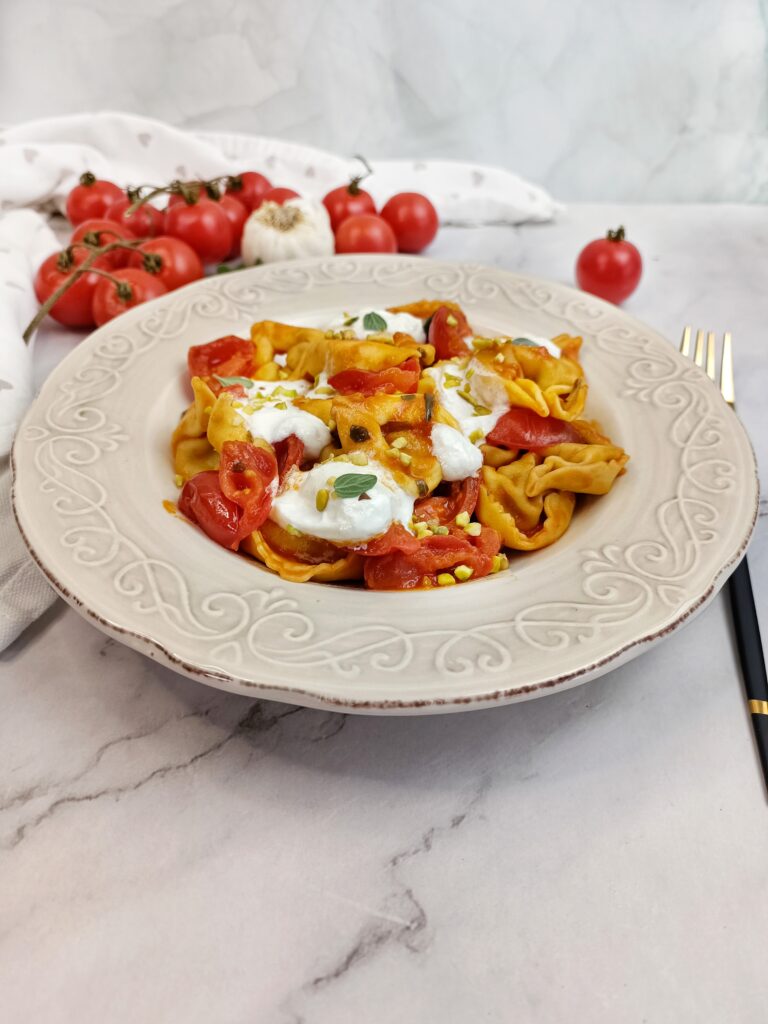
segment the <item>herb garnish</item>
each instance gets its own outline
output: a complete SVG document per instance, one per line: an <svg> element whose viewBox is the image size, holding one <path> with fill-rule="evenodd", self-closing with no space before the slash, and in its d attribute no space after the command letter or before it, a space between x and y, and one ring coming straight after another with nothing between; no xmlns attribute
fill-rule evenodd
<svg viewBox="0 0 768 1024"><path fill-rule="evenodd" d="M336 478L334 485L334 490L337 496L341 498L357 498L364 494L376 485L378 478L372 474L362 474L346 473Z"/></svg>
<svg viewBox="0 0 768 1024"><path fill-rule="evenodd" d="M382 331L386 330L387 324L385 319L377 313L373 312L369 312L364 315L363 322L363 328L368 331Z"/></svg>
<svg viewBox="0 0 768 1024"><path fill-rule="evenodd" d="M224 387L239 385L248 388L253 387L256 382L252 379L239 376L224 377L214 374L214 378Z"/></svg>

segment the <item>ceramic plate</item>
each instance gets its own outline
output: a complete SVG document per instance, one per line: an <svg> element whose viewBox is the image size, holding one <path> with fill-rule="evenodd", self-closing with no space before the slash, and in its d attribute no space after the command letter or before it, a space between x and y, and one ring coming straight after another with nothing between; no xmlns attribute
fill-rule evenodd
<svg viewBox="0 0 768 1024"><path fill-rule="evenodd" d="M15 513L31 552L60 595L108 634L191 677L228 690L305 705L364 712L431 713L508 703L584 682L631 658L681 625L716 593L745 550L755 520L758 492L754 457L744 430L708 379L659 335L609 304L562 286L489 268L402 257L362 256L281 264L209 278L125 314L88 337L50 376L20 428L13 452ZM246 333L253 319L313 320L341 309L393 305L424 297L454 299L461 303L478 333L583 334L583 361L591 389L587 413L603 422L608 434L632 454L628 471L606 497L581 504L565 537L551 548L512 559L510 571L458 587L429 592L385 593L329 585L286 583L255 562L224 550L163 508L163 500L176 498L167 439L188 399L184 371L187 347L229 333Z"/></svg>

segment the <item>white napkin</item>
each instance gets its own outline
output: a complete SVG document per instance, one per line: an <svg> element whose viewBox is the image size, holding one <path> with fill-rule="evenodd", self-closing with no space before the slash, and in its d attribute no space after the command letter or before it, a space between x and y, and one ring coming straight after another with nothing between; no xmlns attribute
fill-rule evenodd
<svg viewBox="0 0 768 1024"><path fill-rule="evenodd" d="M59 247L47 223L50 211L64 211L66 196L86 169L122 185L163 184L175 179L207 178L250 169L262 170L273 182L317 198L361 171L361 163L313 148L274 139L222 133L189 133L163 123L132 115L109 112L45 119L0 130L0 460L8 453L17 424L32 395L32 350L22 342L21 333L37 308L32 286L35 270L47 255ZM560 208L545 191L502 169L447 161L372 161L373 174L364 184L379 205L395 192L414 190L430 196L443 224L472 226L495 222L516 223L550 220ZM48 606L54 596L26 553L10 514L9 473L0 471L0 651Z"/></svg>

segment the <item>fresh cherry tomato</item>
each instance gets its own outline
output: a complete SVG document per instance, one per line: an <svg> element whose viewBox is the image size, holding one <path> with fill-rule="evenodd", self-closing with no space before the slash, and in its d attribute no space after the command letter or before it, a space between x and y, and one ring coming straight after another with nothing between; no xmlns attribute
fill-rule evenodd
<svg viewBox="0 0 768 1024"><path fill-rule="evenodd" d="M129 265L143 270L157 278L170 291L203 277L203 266L196 252L182 240L168 236L160 236L142 243L130 256Z"/></svg>
<svg viewBox="0 0 768 1024"><path fill-rule="evenodd" d="M529 409L514 407L501 417L487 437L487 444L510 449L520 448L528 450L534 450L556 444L582 441L581 435L572 423L551 416L543 417Z"/></svg>
<svg viewBox="0 0 768 1024"><path fill-rule="evenodd" d="M86 327L93 326L92 302L94 290L101 279L96 273L86 273L73 283L51 309L49 315L58 322L70 327ZM34 289L38 301L43 303L70 278L73 272L88 256L84 251L67 249L59 253L54 253L43 262L37 272L34 282Z"/></svg>
<svg viewBox="0 0 768 1024"><path fill-rule="evenodd" d="M239 542L238 533L242 516L242 509L222 493L218 471L206 471L196 475L186 482L181 492L178 503L179 511L203 530L213 541L227 548L235 548Z"/></svg>
<svg viewBox="0 0 768 1024"><path fill-rule="evenodd" d="M247 211L251 212L259 207L267 194L272 188L271 182L263 175L257 172L247 171L231 177L227 184L227 193L244 205Z"/></svg>
<svg viewBox="0 0 768 1024"><path fill-rule="evenodd" d="M335 233L335 248L337 253L381 252L390 253L397 253L397 243L395 235L389 224L381 217L374 214L356 214L343 221Z"/></svg>
<svg viewBox="0 0 768 1024"><path fill-rule="evenodd" d="M368 396L378 393L416 393L418 385L420 368L417 358L413 357L406 360L399 366L379 371L374 371L352 368L341 371L329 378L328 384L342 394L356 393Z"/></svg>
<svg viewBox="0 0 768 1024"><path fill-rule="evenodd" d="M168 208L166 215L166 233L183 240L195 250L204 264L218 263L227 258L233 246L232 228L227 214L220 204L205 197L200 197L195 203L178 203Z"/></svg>
<svg viewBox="0 0 768 1024"><path fill-rule="evenodd" d="M86 172L79 178L79 184L72 189L68 195L66 202L66 214L72 225L76 226L89 219L98 218L103 218L111 204L122 197L123 193L118 186L107 180L98 179L90 172Z"/></svg>
<svg viewBox="0 0 768 1024"><path fill-rule="evenodd" d="M240 507L243 513L238 528L236 540L232 547L261 526L269 514L275 489L273 485L278 476L277 461L272 451L263 447L240 441L225 441L220 454L219 480L223 494Z"/></svg>
<svg viewBox="0 0 768 1024"><path fill-rule="evenodd" d="M133 238L155 237L163 233L164 225L164 212L148 203L144 204L129 214L128 210L133 204L133 200L124 194L109 206L105 217L122 225Z"/></svg>
<svg viewBox="0 0 768 1024"><path fill-rule="evenodd" d="M237 376L250 377L254 370L254 347L250 340L234 336L226 336L207 343L189 347L187 360L190 377L198 376L204 378L209 378L216 374L222 377L232 377Z"/></svg>
<svg viewBox="0 0 768 1024"><path fill-rule="evenodd" d="M589 243L580 253L576 264L576 279L580 288L613 303L621 303L633 293L639 283L642 273L642 259L639 251L634 245L626 240L624 228L620 226L616 231L609 230L605 238L595 240Z"/></svg>
<svg viewBox="0 0 768 1024"><path fill-rule="evenodd" d="M399 251L406 253L419 253L431 243L437 232L439 225L438 215L431 201L421 194L413 192L404 192L392 196L381 210L381 216L389 223L396 237Z"/></svg>
<svg viewBox="0 0 768 1024"><path fill-rule="evenodd" d="M367 586L372 589L412 589L430 584L435 586L438 574L464 564L472 569L472 578L476 579L491 573L494 558L501 546L499 534L491 528L483 526L478 537L468 535L460 528L453 526L447 535L431 535L419 540L417 550L409 551L396 550L391 553L365 559L364 575Z"/></svg>
<svg viewBox="0 0 768 1024"><path fill-rule="evenodd" d="M231 195L225 193L218 201L218 205L225 213L229 221L232 233L232 244L229 254L229 259L239 256L244 225L250 213L243 204Z"/></svg>
<svg viewBox="0 0 768 1024"><path fill-rule="evenodd" d="M129 309L135 306L165 294L167 290L164 284L154 276L140 269L129 267L115 270L113 276L116 281L101 277L93 293L93 319L99 327Z"/></svg>
<svg viewBox="0 0 768 1024"><path fill-rule="evenodd" d="M114 221L103 219L92 218L84 221L75 228L71 238L71 244L82 243L94 246L103 246L116 241L128 241L133 239L130 233L120 224ZM106 269L124 266L129 262L130 250L117 249L98 258L94 265ZM83 253L85 259L89 253L83 246L76 246L76 251Z"/></svg>
<svg viewBox="0 0 768 1024"><path fill-rule="evenodd" d="M449 495L432 495L417 500L414 507L413 520L428 522L435 519L441 525L447 525L454 522L459 514L466 512L471 516L475 509L479 494L479 479L475 477L469 477L464 480L451 483Z"/></svg>
<svg viewBox="0 0 768 1024"><path fill-rule="evenodd" d="M262 201L271 201L281 205L288 199L296 198L300 198L299 193L291 189L283 187L273 187L264 193Z"/></svg>
<svg viewBox="0 0 768 1024"><path fill-rule="evenodd" d="M462 311L446 306L442 306L437 309L428 322L427 336L428 342L434 346L437 359L448 359L458 356L466 355L469 351L469 347L465 339L473 334L471 329Z"/></svg>
<svg viewBox="0 0 768 1024"><path fill-rule="evenodd" d="M330 216L332 230L335 232L342 222L350 216L365 214L376 214L376 208L372 196L366 191L360 188L360 183L362 176L353 178L348 185L338 187L328 192L324 198L323 202Z"/></svg>

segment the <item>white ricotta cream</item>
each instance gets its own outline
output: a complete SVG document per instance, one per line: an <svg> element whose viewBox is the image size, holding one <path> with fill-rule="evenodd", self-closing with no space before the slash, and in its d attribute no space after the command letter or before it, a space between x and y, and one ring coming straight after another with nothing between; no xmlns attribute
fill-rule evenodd
<svg viewBox="0 0 768 1024"><path fill-rule="evenodd" d="M394 313L384 309L375 309L368 308L355 312L341 314L335 318L326 326L326 330L339 331L346 330L354 332L356 337L363 338L376 334L386 334L393 335L397 332L403 332L409 334L416 341L425 341L425 334L422 321L407 313ZM376 328L366 328L364 323L366 314L374 314L384 321L385 326Z"/></svg>
<svg viewBox="0 0 768 1024"><path fill-rule="evenodd" d="M483 462L483 456L479 449L458 430L446 424L434 423L431 432L431 444L433 453L441 466L443 479L447 481L460 481L477 474Z"/></svg>

